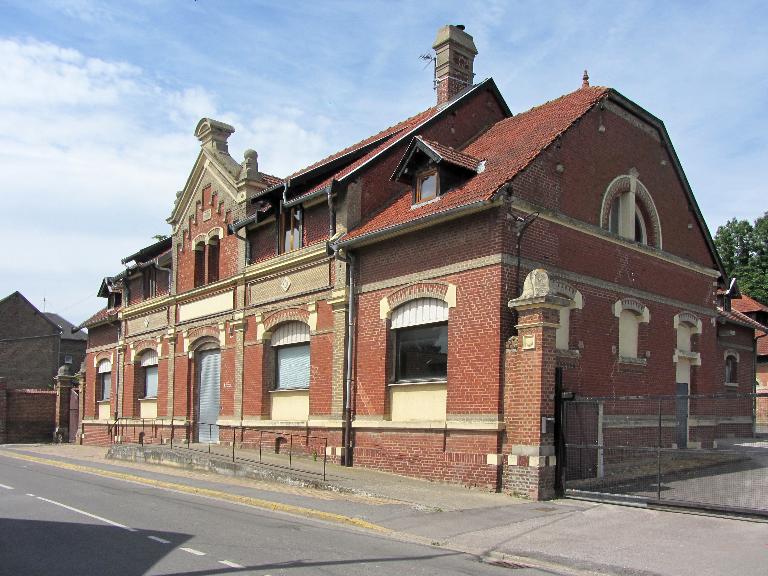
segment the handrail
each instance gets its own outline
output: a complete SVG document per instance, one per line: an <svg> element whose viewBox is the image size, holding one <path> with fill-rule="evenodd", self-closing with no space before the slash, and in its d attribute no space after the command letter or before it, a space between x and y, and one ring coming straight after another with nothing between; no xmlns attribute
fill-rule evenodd
<svg viewBox="0 0 768 576"><path fill-rule="evenodd" d="M309 449L312 440L322 444L322 479L326 479L327 469L328 437L310 434L308 427L304 433L285 432L254 426L223 424L186 420L169 422L164 418L154 418L148 419L125 417L118 417L109 427L110 437L114 443L114 438L119 437L121 443L137 443L143 446L149 430L153 439L160 437L160 441L164 444L164 431L170 429L170 434L167 438L172 449L176 438L176 431L180 426L185 434L181 443L176 442L176 447L182 447L185 441L187 449L200 451L192 447L193 425L199 430L208 426L209 431L208 438L212 438L214 426L219 433L231 430L232 461L257 462L237 455L238 431L241 451L244 444L253 443L245 440L247 433L258 433L258 463L264 465L263 455L264 435L275 437L275 453L279 454L283 444L278 444L279 438L287 439L288 447L288 469L294 470L294 445L301 447L305 454L310 454ZM215 442L204 442L208 445L207 453L211 454L211 447ZM317 460L318 450L313 450L312 459ZM294 443L294 438L300 438L303 442ZM307 470L302 471L309 473L314 473ZM130 429L131 435L126 434Z"/></svg>

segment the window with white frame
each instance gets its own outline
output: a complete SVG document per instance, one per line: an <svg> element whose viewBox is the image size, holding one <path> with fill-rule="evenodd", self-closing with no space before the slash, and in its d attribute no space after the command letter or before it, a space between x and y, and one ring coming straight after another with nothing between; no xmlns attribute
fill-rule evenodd
<svg viewBox="0 0 768 576"><path fill-rule="evenodd" d="M432 298L420 298L408 302L394 309L392 313L390 326L394 337L394 378L396 382L433 381L445 381L447 377L448 345L448 306L444 301Z"/></svg>
<svg viewBox="0 0 768 576"><path fill-rule="evenodd" d="M310 388L310 333L309 326L302 322L295 321L282 324L274 331L271 340L271 344L275 351L275 390L305 390Z"/></svg>
<svg viewBox="0 0 768 576"><path fill-rule="evenodd" d="M655 204L650 194L638 177L638 172L633 169L627 174L616 177L609 185L604 195L601 213L601 226L605 229L628 240L658 248L662 248L660 220Z"/></svg>
<svg viewBox="0 0 768 576"><path fill-rule="evenodd" d="M112 368L110 360L101 360L97 366L97 386L98 384L97 397L98 401L110 401L111 385L111 370Z"/></svg>
<svg viewBox="0 0 768 576"><path fill-rule="evenodd" d="M581 310L583 307L583 297L581 293L569 285L560 281L556 280L552 284L554 294L570 301L570 305L559 308L559 324L556 330L556 349L561 350L569 350L570 346L570 325L571 313L573 309Z"/></svg>
<svg viewBox="0 0 768 576"><path fill-rule="evenodd" d="M641 323L647 323L651 320L648 308L638 301L632 298L625 298L614 303L614 314L619 320L619 332L618 355L620 359L639 359L639 328Z"/></svg>
<svg viewBox="0 0 768 576"><path fill-rule="evenodd" d="M156 398L158 390L158 358L156 350L147 350L141 355L140 364L143 381L143 398Z"/></svg>

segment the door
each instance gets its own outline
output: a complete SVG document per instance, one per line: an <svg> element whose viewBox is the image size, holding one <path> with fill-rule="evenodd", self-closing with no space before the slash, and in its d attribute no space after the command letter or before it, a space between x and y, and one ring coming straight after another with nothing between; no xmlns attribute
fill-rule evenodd
<svg viewBox="0 0 768 576"><path fill-rule="evenodd" d="M678 448L687 448L688 438L689 388L688 383L676 383L676 442Z"/></svg>
<svg viewBox="0 0 768 576"><path fill-rule="evenodd" d="M198 441L208 443L218 442L218 428L216 424L219 415L220 395L220 350L205 350L198 353Z"/></svg>

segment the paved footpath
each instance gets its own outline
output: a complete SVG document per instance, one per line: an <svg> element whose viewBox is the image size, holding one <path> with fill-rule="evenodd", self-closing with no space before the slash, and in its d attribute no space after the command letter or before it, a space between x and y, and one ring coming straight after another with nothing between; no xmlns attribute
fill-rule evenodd
<svg viewBox="0 0 768 576"><path fill-rule="evenodd" d="M511 568L518 565L531 567L531 573L688 576L761 575L768 574L768 523L569 500L546 502L530 502L505 496L415 480L361 469L333 468L329 477L344 478L341 492L213 475L172 468L104 459L105 448L70 445L0 446L0 457L26 458L30 461L170 490L176 490L345 525L404 541L429 545L444 550L464 552L487 559L506 561ZM357 493L349 493L357 481Z"/></svg>

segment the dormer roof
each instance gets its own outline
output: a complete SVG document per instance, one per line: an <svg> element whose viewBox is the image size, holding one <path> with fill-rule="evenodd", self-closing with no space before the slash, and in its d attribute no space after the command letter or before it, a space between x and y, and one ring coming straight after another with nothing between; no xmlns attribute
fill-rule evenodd
<svg viewBox="0 0 768 576"><path fill-rule="evenodd" d="M400 161L391 178L394 181L400 180L403 175L409 168L417 151L424 153L436 164L448 164L475 173L479 172L484 165L483 160L469 154L458 151L451 147L445 146L437 142L425 139L420 136L415 136L411 141Z"/></svg>

